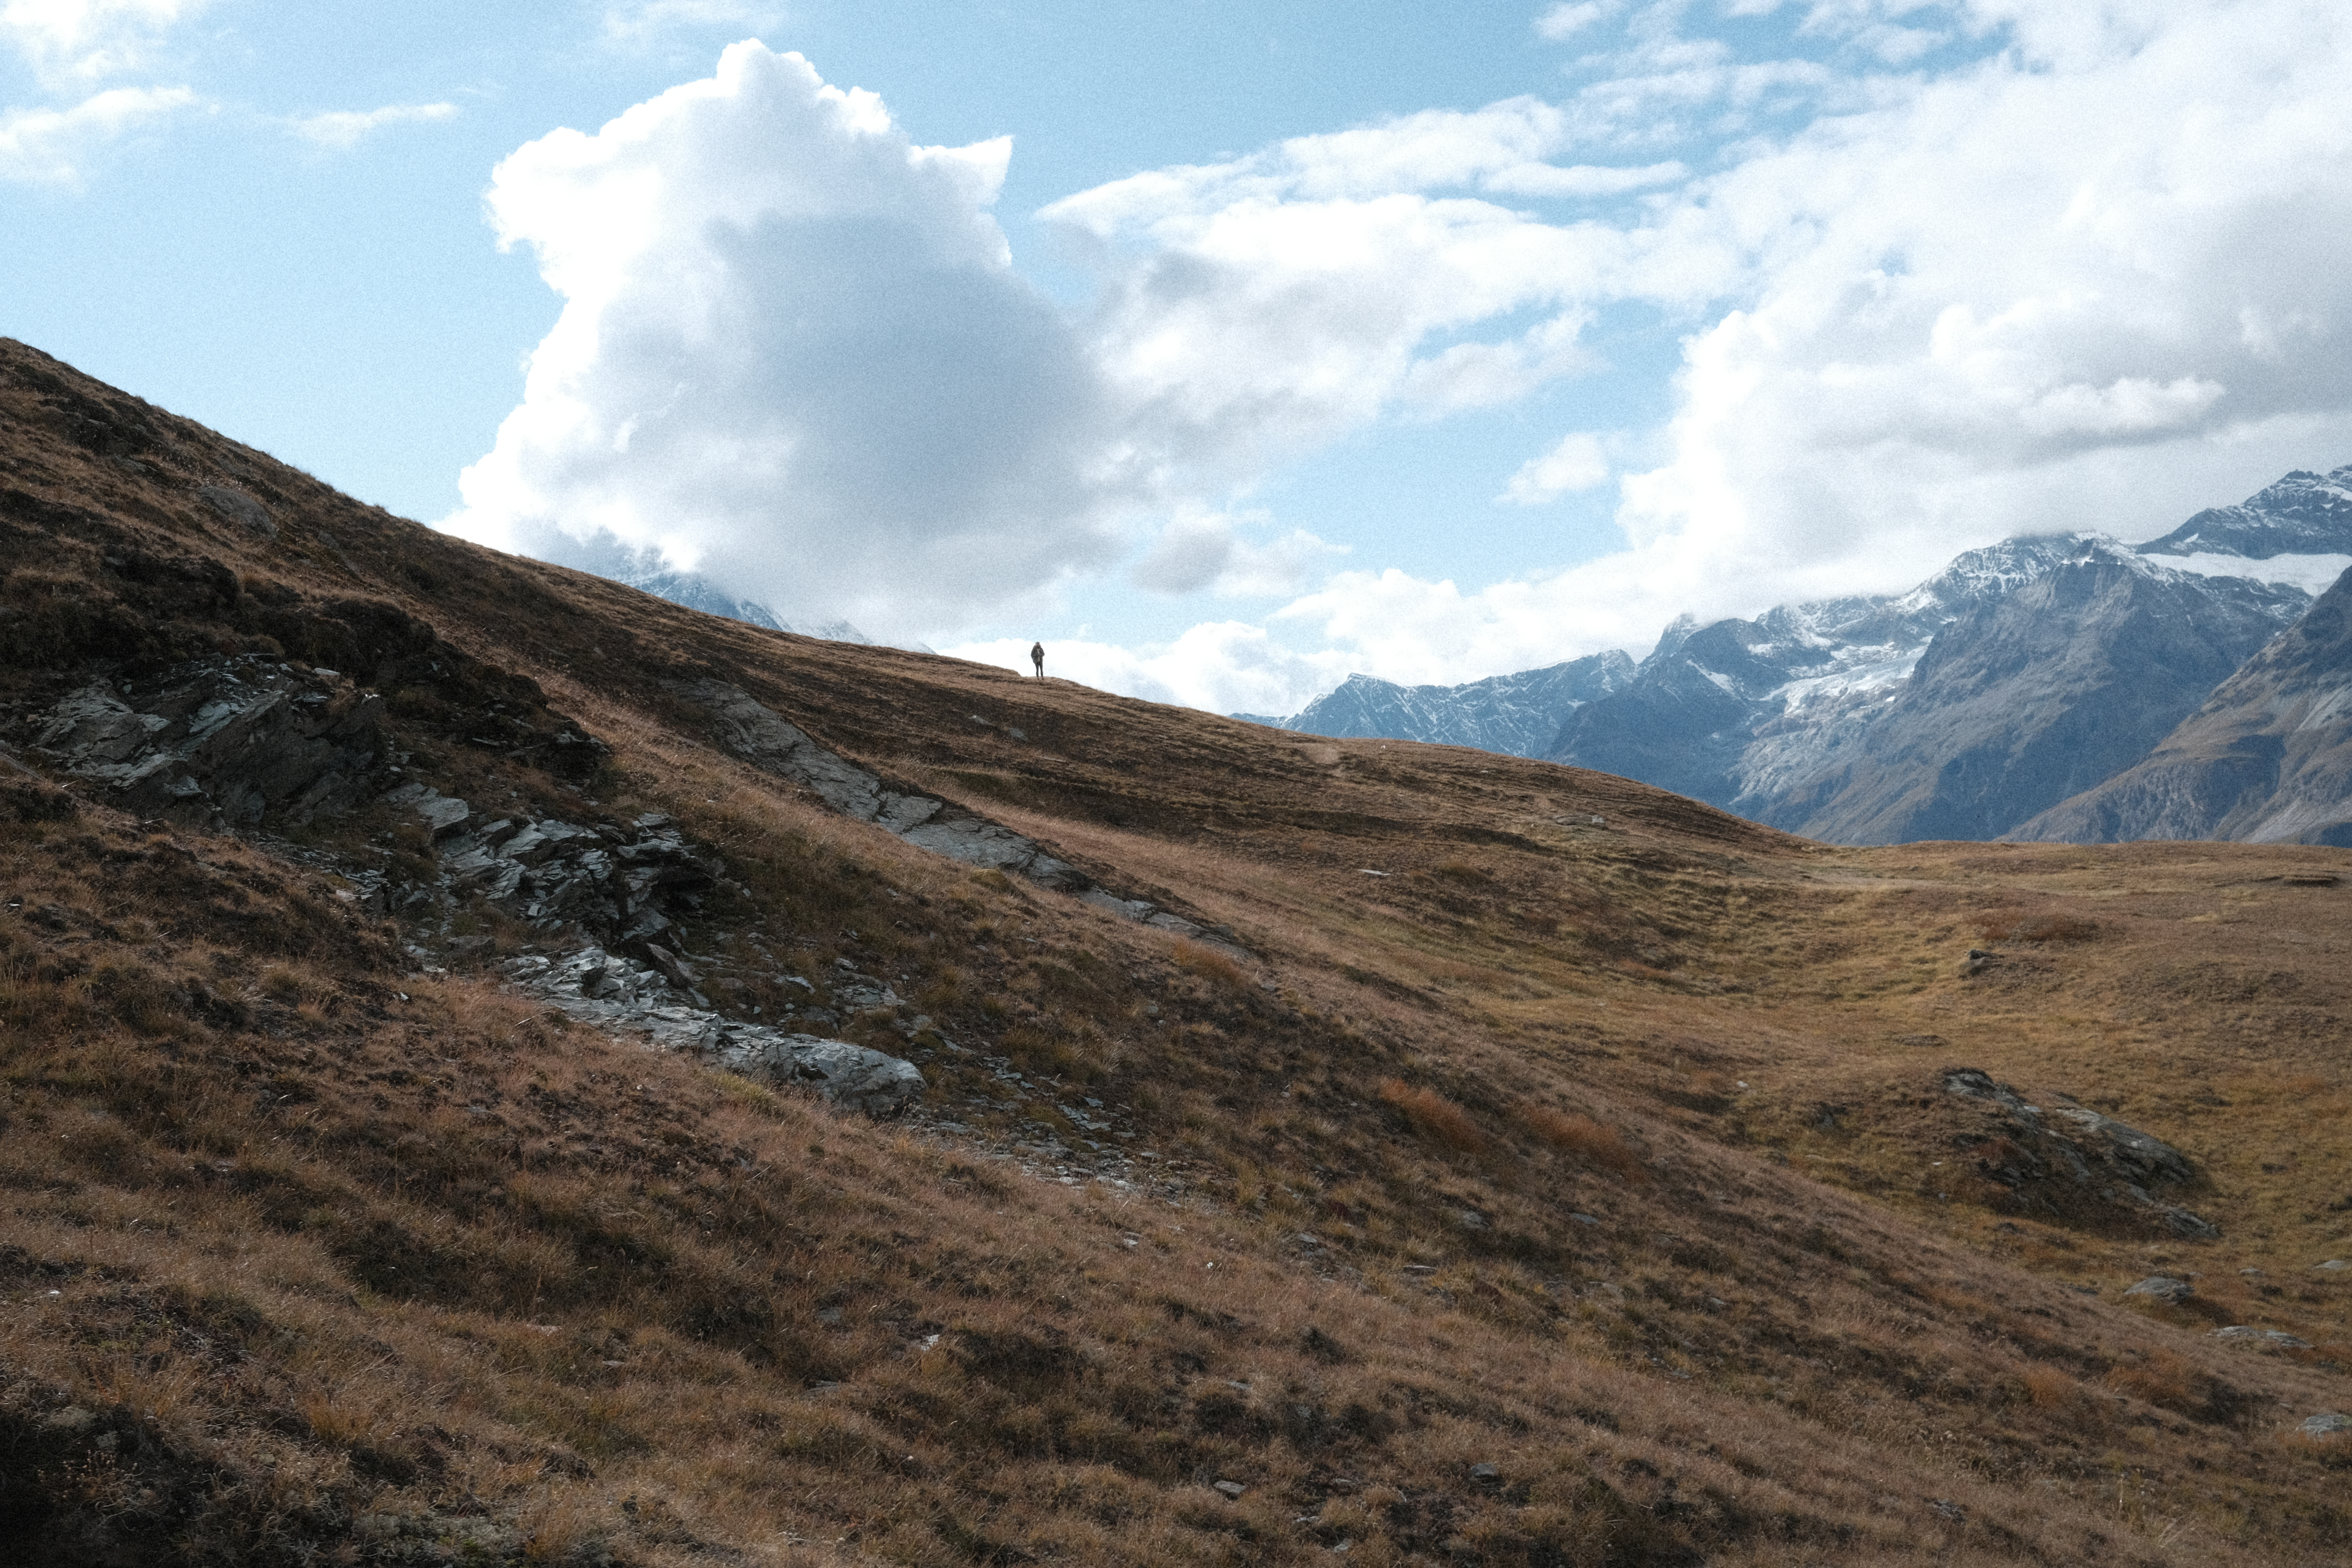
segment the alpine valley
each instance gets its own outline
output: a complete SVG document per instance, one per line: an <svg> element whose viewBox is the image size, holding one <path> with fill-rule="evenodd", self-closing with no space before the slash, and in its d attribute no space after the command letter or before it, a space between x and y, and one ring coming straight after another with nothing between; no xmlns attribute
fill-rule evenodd
<svg viewBox="0 0 2352 1568"><path fill-rule="evenodd" d="M1806 837L1854 845L2019 837L2094 842L2164 836L2336 844L2352 833L2352 795L2334 758L2352 725L2352 653L2336 632L2352 552L2352 464L2326 475L2295 471L2238 505L2209 510L2144 545L2084 532L2019 538L1964 554L1909 593L1780 606L1752 620L1677 621L1640 665L1615 652L1458 687L1404 688L1357 675L1280 726L1331 736L1409 738L1545 758L1633 777ZM2330 613L2301 631L2320 591Z"/></svg>

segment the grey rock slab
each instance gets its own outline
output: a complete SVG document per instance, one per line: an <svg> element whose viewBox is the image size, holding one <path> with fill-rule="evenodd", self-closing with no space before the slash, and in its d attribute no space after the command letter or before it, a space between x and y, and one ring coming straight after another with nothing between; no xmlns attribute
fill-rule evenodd
<svg viewBox="0 0 2352 1568"><path fill-rule="evenodd" d="M1202 929L1145 900L1119 899L1027 837L936 797L890 788L876 774L832 752L751 695L726 682L704 679L673 688L713 715L717 740L728 752L765 771L809 788L836 812L879 826L911 844L962 864L1017 875L1041 886L1078 895L1100 909L1188 938L1199 937ZM1219 943L1244 960L1251 956L1234 942Z"/></svg>
<svg viewBox="0 0 2352 1568"><path fill-rule="evenodd" d="M406 808L423 823L435 838L439 838L464 826L473 815L469 804L458 798L444 795L422 782L409 782L391 790L383 797L385 803Z"/></svg>
<svg viewBox="0 0 2352 1568"><path fill-rule="evenodd" d="M2310 1416L2301 1423L2299 1428L2304 1434L2313 1436L2326 1436L2352 1432L2352 1416L2341 1413L2326 1412Z"/></svg>
<svg viewBox="0 0 2352 1568"><path fill-rule="evenodd" d="M877 1116L895 1112L920 1096L926 1082L915 1064L856 1044L734 1021L709 1009L681 1004L662 974L592 946L556 961L528 956L503 966L512 984L572 1017L616 1036L650 1040L656 1047L697 1055L727 1070L785 1086L810 1088L836 1103Z"/></svg>
<svg viewBox="0 0 2352 1568"><path fill-rule="evenodd" d="M2109 1147L2116 1163L2147 1182L2186 1183L2194 1179L2194 1169L2182 1152L2158 1139L2087 1108L2071 1105L2056 1107L2052 1113L2074 1122L2085 1134L2104 1142Z"/></svg>

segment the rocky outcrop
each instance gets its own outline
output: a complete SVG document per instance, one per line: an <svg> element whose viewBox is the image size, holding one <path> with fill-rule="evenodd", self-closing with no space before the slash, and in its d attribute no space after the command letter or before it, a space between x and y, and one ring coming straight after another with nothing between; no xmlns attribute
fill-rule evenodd
<svg viewBox="0 0 2352 1568"><path fill-rule="evenodd" d="M881 827L910 842L968 865L1019 875L1047 887L1076 892L1090 880L1028 838L933 796L888 787L878 776L821 746L795 726L738 688L713 680L682 686L679 691L711 712L720 745L740 759L809 788L836 812Z"/></svg>
<svg viewBox="0 0 2352 1568"><path fill-rule="evenodd" d="M2221 684L2139 763L2022 824L2010 837L2027 841L2115 842L2147 839L2218 839L2352 846L2352 572L2346 573L2303 617Z"/></svg>
<svg viewBox="0 0 2352 1568"><path fill-rule="evenodd" d="M961 863L1024 877L1045 887L1076 894L1086 902L1124 918L1239 952L1229 931L1213 932L1153 903L1109 890L1023 835L936 797L887 784L878 775L825 749L771 709L734 686L713 680L679 686L678 692L705 708L715 720L715 737L726 752L762 770L805 786L836 812L883 828L910 843Z"/></svg>
<svg viewBox="0 0 2352 1568"><path fill-rule="evenodd" d="M680 1002L664 974L593 946L556 958L525 954L502 966L511 984L565 1015L610 1034L701 1058L717 1067L778 1086L809 1089L843 1106L875 1115L892 1115L919 1097L926 1084L920 1070L911 1062L845 1041L789 1032L739 1021Z"/></svg>
<svg viewBox="0 0 2352 1568"><path fill-rule="evenodd" d="M378 872L353 873L373 904L389 912L413 914L429 902L478 898L543 934L572 933L614 946L628 944L658 963L677 962L663 944L677 916L716 880L717 866L692 847L671 817L653 812L625 823L604 819L593 825L521 816L484 820L466 803L412 781L385 795L387 802L411 812L434 837L440 876L436 886L391 887Z"/></svg>
<svg viewBox="0 0 2352 1568"><path fill-rule="evenodd" d="M380 791L388 776L387 749L381 731L382 700L338 673L257 657L232 657L182 663L149 679L126 682L95 680L51 706L32 736L32 745L67 772L97 784L110 803L138 814L212 830L256 826L272 814L293 825L354 806Z"/></svg>
<svg viewBox="0 0 2352 1568"><path fill-rule="evenodd" d="M1942 1072L1942 1087L1946 1094L1971 1103L1979 1111L1979 1122L1960 1134L1959 1144L1982 1176L2005 1196L1995 1207L2072 1223L2126 1224L2189 1239L2214 1239L2220 1230L2192 1212L2155 1194L2150 1189L2192 1185L2198 1176L2187 1156L2159 1139L2066 1099L2048 1109L2029 1103L2013 1089L1977 1068L1953 1068Z"/></svg>

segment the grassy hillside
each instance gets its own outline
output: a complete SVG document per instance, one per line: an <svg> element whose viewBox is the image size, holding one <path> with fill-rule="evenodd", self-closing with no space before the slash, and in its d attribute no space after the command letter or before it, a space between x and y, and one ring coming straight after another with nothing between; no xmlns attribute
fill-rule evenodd
<svg viewBox="0 0 2352 1568"><path fill-rule="evenodd" d="M2214 845L1822 848L1618 778L1463 750L1300 737L940 658L774 635L435 535L11 343L0 343L0 1540L33 1563L2303 1563L2352 1554L2352 1435L2306 1436L2306 1417L2352 1408L2352 1204L2345 851ZM42 739L72 696L228 658L299 673L370 709L403 778L512 816L594 828L667 813L713 871L666 936L716 1013L769 1021L825 1000L834 1034L920 1063L923 1101L881 1122L590 1027L506 986L504 964L584 940L450 886L447 843L389 802L215 831L69 773ZM740 759L685 691L714 679L746 691L845 760L1029 837L1105 887L1181 914L1191 940L917 847ZM2194 1173L2143 1203L1952 1079L1971 1068L2042 1109L2104 1112L2179 1149ZM847 971L889 984L898 1004L845 1003ZM2193 1286L2177 1304L2123 1291L2157 1273Z"/></svg>

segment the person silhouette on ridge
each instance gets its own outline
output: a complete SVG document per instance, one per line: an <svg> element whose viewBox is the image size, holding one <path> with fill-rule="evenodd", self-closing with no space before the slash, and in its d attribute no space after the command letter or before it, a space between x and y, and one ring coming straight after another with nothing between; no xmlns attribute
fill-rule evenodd
<svg viewBox="0 0 2352 1568"><path fill-rule="evenodd" d="M1045 651L1041 642L1034 643L1030 654L1035 671L1036 677L1042 679L1045 660Z"/></svg>

